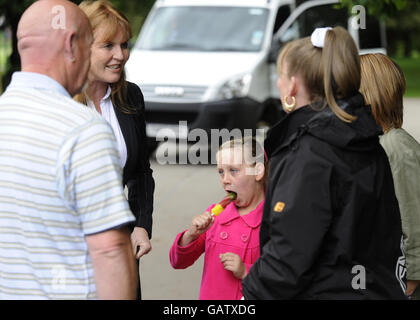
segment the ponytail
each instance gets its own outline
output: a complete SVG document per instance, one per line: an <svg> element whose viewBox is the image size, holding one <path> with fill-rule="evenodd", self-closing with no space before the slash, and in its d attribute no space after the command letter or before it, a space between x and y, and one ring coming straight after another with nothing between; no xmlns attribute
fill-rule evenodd
<svg viewBox="0 0 420 320"><path fill-rule="evenodd" d="M288 77L299 74L302 78L309 95L309 100L313 103L324 101L323 107L329 106L333 113L341 120L348 123L354 121L356 117L346 112L338 106L336 100L347 98L357 93L360 87L361 75L359 54L355 43L350 34L343 27L336 27L326 32L325 40L322 48L314 46L309 37L296 40L288 43L281 52L277 62L279 75L282 71L283 62L287 62L288 68Z"/></svg>
<svg viewBox="0 0 420 320"><path fill-rule="evenodd" d="M323 81L326 103L338 118L348 123L354 121L356 117L349 114L339 107L335 98L344 98L356 93L360 87L361 76L359 55L356 45L348 32L343 27L337 27L328 31L326 35L324 48L322 50L322 58L321 63L323 70L324 77Z"/></svg>

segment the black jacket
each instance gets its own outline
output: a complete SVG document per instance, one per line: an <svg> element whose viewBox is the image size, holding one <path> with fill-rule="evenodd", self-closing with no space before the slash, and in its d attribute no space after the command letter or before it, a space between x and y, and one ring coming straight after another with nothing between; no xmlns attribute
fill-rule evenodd
<svg viewBox="0 0 420 320"><path fill-rule="evenodd" d="M144 100L143 95L139 87L133 83L127 82L127 99L126 104L136 109L136 114L128 114L121 112L115 105L114 108L127 148L127 160L123 172L123 185L128 187L128 200L130 208L136 218L135 224L131 225L132 230L135 226L146 228L150 239L152 236L152 229L153 197L155 185L150 164L146 138L145 123Z"/></svg>
<svg viewBox="0 0 420 320"><path fill-rule="evenodd" d="M357 94L346 101L339 101L339 105L347 112L357 116L357 120L349 124L338 119L328 107L320 111L315 111L308 106L299 109L283 118L269 133L264 146L270 158L269 179L260 233L261 257L253 266L243 282L243 292L245 299L405 299L405 257L402 248L402 230L398 204L394 190L392 176L387 157L378 140L381 131L375 122L361 95Z"/></svg>

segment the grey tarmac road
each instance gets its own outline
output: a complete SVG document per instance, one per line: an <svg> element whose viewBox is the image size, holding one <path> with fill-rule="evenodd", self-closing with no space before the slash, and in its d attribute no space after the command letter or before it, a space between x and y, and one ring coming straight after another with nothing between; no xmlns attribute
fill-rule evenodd
<svg viewBox="0 0 420 320"><path fill-rule="evenodd" d="M155 161L151 161L156 183L154 217L152 245L152 251L141 259L140 268L143 300L193 300L198 299L203 265L203 256L192 266L184 270L173 270L169 263L169 250L176 235L187 228L193 216L203 212L209 204L216 202L223 197L224 192L220 186L215 165L162 165ZM420 99L408 98L404 101L405 110L404 115L404 128L420 142Z"/></svg>

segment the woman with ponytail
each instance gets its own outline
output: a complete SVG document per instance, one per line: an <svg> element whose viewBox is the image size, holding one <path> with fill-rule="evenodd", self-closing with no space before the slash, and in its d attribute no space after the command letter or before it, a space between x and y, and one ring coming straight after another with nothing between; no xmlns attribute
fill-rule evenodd
<svg viewBox="0 0 420 320"><path fill-rule="evenodd" d="M270 162L267 191L260 233L260 256L243 282L243 292L245 299L405 299L405 258L402 243L401 220L388 159L379 142L381 132L359 91L361 79L360 62L357 48L349 33L341 27L316 29L311 36L288 43L278 57L278 86L286 115L268 133L265 146Z"/></svg>

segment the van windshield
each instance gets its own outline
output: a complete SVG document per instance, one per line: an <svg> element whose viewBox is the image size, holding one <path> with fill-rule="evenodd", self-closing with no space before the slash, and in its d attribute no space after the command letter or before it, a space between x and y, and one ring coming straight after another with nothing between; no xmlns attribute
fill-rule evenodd
<svg viewBox="0 0 420 320"><path fill-rule="evenodd" d="M234 51L249 52L262 50L261 49L267 24L268 10L263 8L241 7L214 7L192 6L181 6L179 7L162 7L157 9L150 21L146 24L136 47L140 49L153 50L207 51Z"/></svg>

